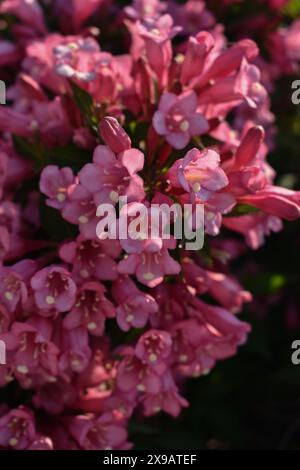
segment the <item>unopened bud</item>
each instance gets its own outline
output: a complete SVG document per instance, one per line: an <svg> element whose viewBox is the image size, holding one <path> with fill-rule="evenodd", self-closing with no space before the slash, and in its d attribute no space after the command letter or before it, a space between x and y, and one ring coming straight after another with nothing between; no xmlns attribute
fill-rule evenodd
<svg viewBox="0 0 300 470"><path fill-rule="evenodd" d="M125 131L114 117L106 116L101 121L99 125L99 129L101 137L107 145L113 152L117 154L123 151L131 148L131 141L129 137Z"/></svg>

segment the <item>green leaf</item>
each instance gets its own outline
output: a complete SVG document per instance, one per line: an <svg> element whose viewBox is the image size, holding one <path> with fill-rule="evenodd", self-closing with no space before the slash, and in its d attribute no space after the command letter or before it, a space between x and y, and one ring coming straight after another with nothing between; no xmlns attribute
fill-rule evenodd
<svg viewBox="0 0 300 470"><path fill-rule="evenodd" d="M83 116L87 124L92 131L98 136L98 120L96 115L94 106L93 99L90 94L75 83L70 80L70 83L75 101Z"/></svg>
<svg viewBox="0 0 300 470"><path fill-rule="evenodd" d="M63 147L57 147L47 150L47 156L49 164L54 164L60 167L68 166L72 168L76 172L80 170L83 166L91 160L91 156L90 152L77 146L73 144L69 144Z"/></svg>
<svg viewBox="0 0 300 470"><path fill-rule="evenodd" d="M285 14L293 18L295 18L299 16L300 14L300 5L299 0L290 0L290 2L285 6L283 11L284 11Z"/></svg>
<svg viewBox="0 0 300 470"><path fill-rule="evenodd" d="M91 159L90 152L71 143L61 147L56 147L49 149L42 146L40 142L33 142L25 138L14 135L13 140L14 147L17 153L33 162L35 169L38 171L42 170L46 165L53 164L61 167L70 166L76 173L80 170L84 164L88 163Z"/></svg>
<svg viewBox="0 0 300 470"><path fill-rule="evenodd" d="M44 166L48 164L46 155L45 154L45 149L43 148L37 143L32 142L29 140L19 136L13 135L13 142L14 148L18 154L19 154L33 162L36 169L40 169L44 167Z"/></svg>
<svg viewBox="0 0 300 470"><path fill-rule="evenodd" d="M237 204L232 211L228 214L224 215L224 217L236 217L251 214L258 213L261 211L260 210L253 206L246 204Z"/></svg>

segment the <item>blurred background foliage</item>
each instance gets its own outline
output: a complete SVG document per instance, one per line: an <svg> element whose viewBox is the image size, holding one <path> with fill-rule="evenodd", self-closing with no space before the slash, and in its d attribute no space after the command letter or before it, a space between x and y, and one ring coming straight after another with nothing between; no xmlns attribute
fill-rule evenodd
<svg viewBox="0 0 300 470"><path fill-rule="evenodd" d="M256 251L250 251L238 260L234 268L246 288L252 292L255 300L241 313L241 318L251 323L252 332L246 345L240 348L237 356L219 363L209 375L188 381L184 393L191 405L175 420L162 414L143 422L136 419L131 425L131 437L137 448L160 449L300 449L300 367L291 363L291 343L300 336L300 221L291 223L286 223L283 231L268 238L266 245ZM269 161L277 173L277 184L293 189L300 189L300 105L296 106L291 103L291 84L298 76L279 79L272 97L272 110L276 117L277 130L276 145L269 156ZM219 21L226 25L225 32L229 38L236 25L236 18L244 18L259 11L257 1L244 1L233 5L225 11L218 11L216 0L211 2L212 9ZM300 16L300 0L292 0L285 9L285 24ZM261 37L253 38L260 44Z"/></svg>

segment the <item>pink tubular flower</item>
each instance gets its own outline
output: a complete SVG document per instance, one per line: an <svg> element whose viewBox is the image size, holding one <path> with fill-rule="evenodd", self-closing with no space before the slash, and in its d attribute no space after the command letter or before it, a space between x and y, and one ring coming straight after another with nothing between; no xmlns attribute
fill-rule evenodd
<svg viewBox="0 0 300 470"><path fill-rule="evenodd" d="M129 202L135 200L139 201L144 198L143 181L136 173L142 169L144 164L144 156L138 149L131 149L123 151L116 156L107 146L100 145L94 150L93 163L85 165L79 174L79 179L82 185L88 190L94 194L94 199L96 204L117 202L120 196L127 196Z"/></svg>
<svg viewBox="0 0 300 470"><path fill-rule="evenodd" d="M0 295L1 303L6 307L9 312L14 312L18 306L24 306L28 297L28 292L27 285L28 281L37 269L36 263L31 260L24 260L11 267L0 267Z"/></svg>
<svg viewBox="0 0 300 470"><path fill-rule="evenodd" d="M121 209L118 221L118 228L120 236L120 243L123 249L128 253L157 252L161 250L163 246L163 234L169 221L167 219L166 214L158 208L154 207L147 208L143 203L132 202L134 203L125 204ZM138 217L138 225L134 218ZM110 230L113 228L110 225Z"/></svg>
<svg viewBox="0 0 300 470"><path fill-rule="evenodd" d="M244 196L239 199L240 202L254 206L271 215L288 220L295 220L300 217L300 193L280 187L270 186L262 190L250 195Z"/></svg>
<svg viewBox="0 0 300 470"><path fill-rule="evenodd" d="M99 220L96 215L97 209L92 193L81 185L77 184L70 188L68 195L68 199L62 209L62 215L65 220L79 226L80 233L87 238L94 238L96 233L96 227Z"/></svg>
<svg viewBox="0 0 300 470"><path fill-rule="evenodd" d="M218 302L226 308L234 313L239 312L245 302L250 302L252 299L250 292L243 290L242 286L232 277L222 273L203 269L203 268L195 263L189 258L184 258L182 261L183 271L186 281L190 285L194 287L199 294L209 292L214 298Z"/></svg>
<svg viewBox="0 0 300 470"><path fill-rule="evenodd" d="M120 253L120 246L118 240L100 240L96 239L86 240L80 235L77 240L62 245L59 252L61 258L67 263L72 264L74 278L82 282L93 277L95 277L103 281L106 280L114 280L118 277L117 270L117 265L114 259L118 257Z"/></svg>
<svg viewBox="0 0 300 470"><path fill-rule="evenodd" d="M187 153L184 158L177 161L169 171L168 176L173 187L181 187L187 192L203 201L209 200L215 192L225 187L228 183L228 179L225 173L220 166L220 158L217 152L211 149L200 152L200 151L194 148Z"/></svg>
<svg viewBox="0 0 300 470"><path fill-rule="evenodd" d="M140 337L135 349L136 356L150 366L155 367L164 364L170 354L172 342L170 334L166 332L157 330L149 330Z"/></svg>
<svg viewBox="0 0 300 470"><path fill-rule="evenodd" d="M117 374L117 385L120 390L124 392L131 392L135 394L142 393L157 394L161 388L161 378L159 374L158 368L150 367L138 358L133 354L127 354L123 360L119 364Z"/></svg>
<svg viewBox="0 0 300 470"><path fill-rule="evenodd" d="M203 70L207 56L214 46L214 40L211 34L207 32L202 31L195 37L190 37L187 44L187 48L181 68L180 78L181 82L185 85L189 83L192 79L199 76Z"/></svg>
<svg viewBox="0 0 300 470"><path fill-rule="evenodd" d="M138 31L140 36L145 42L146 57L150 66L155 73L161 86L163 85L167 78L166 73L171 62L172 56L172 51L171 40L181 29L181 27L173 26L173 21L171 16L167 14L161 16L156 20L147 18L142 24L139 20L137 23Z"/></svg>
<svg viewBox="0 0 300 470"><path fill-rule="evenodd" d="M9 333L5 333L1 336L6 343L8 352L9 364L15 376L24 388L31 388L37 384L41 385L52 381L57 374L57 363L59 350L52 341L53 325L50 320L35 316L24 322L14 322Z"/></svg>
<svg viewBox="0 0 300 470"><path fill-rule="evenodd" d="M60 169L56 166L52 165L49 165L42 171L40 179L40 191L48 197L47 202L48 205L57 209L63 208L68 196L69 188L75 183L75 179L72 170L68 167Z"/></svg>
<svg viewBox="0 0 300 470"><path fill-rule="evenodd" d="M18 450L25 450L32 444L36 436L36 432L34 419L32 411L23 406L11 410L7 413L0 417L0 448Z"/></svg>
<svg viewBox="0 0 300 470"><path fill-rule="evenodd" d="M236 317L220 307L210 306L199 300L190 298L190 302L194 302L188 307L194 318L176 324L174 328L172 337L178 363L178 368L182 374L189 376L195 376L208 373L214 366L217 360L228 358L236 353L237 346L244 343L251 326L247 324L239 321Z"/></svg>
<svg viewBox="0 0 300 470"><path fill-rule="evenodd" d="M97 282L87 282L82 285L78 291L76 301L74 306L64 319L63 322L64 328L71 329L81 326L86 326L90 334L100 336L103 334L105 321L106 317L115 317L115 310L112 304L105 296L105 292L106 290L104 286Z"/></svg>
<svg viewBox="0 0 300 470"><path fill-rule="evenodd" d="M69 422L69 432L82 448L86 450L120 449L125 445L127 438L127 432L125 428L125 422L119 422L112 413L107 412L98 417L82 415L71 418Z"/></svg>
<svg viewBox="0 0 300 470"><path fill-rule="evenodd" d="M82 373L88 366L91 356L91 350L89 346L88 331L82 324L79 327L70 329L62 328L56 331L56 341L58 342L61 353L59 360L58 366L61 376L69 383L74 373Z"/></svg>
<svg viewBox="0 0 300 470"><path fill-rule="evenodd" d="M123 331L127 331L131 328L143 328L147 323L149 316L156 312L158 308L154 298L150 295L140 291L129 277L120 278L116 281L115 281L112 287L112 294L114 299L118 305L116 309L116 317L118 325Z"/></svg>
<svg viewBox="0 0 300 470"><path fill-rule="evenodd" d="M282 222L280 218L262 213L263 214L252 214L236 217L228 217L224 219L223 223L224 227L232 230L242 234L245 238L246 242L248 246L255 250L262 246L264 242L266 236L270 235L273 232L279 232L283 226Z"/></svg>
<svg viewBox="0 0 300 470"><path fill-rule="evenodd" d="M35 30L39 33L46 33L46 27L44 21L43 13L38 1L34 0L29 1L19 0L5 0L2 4L0 8L0 13L10 13L18 17L21 21Z"/></svg>
<svg viewBox="0 0 300 470"><path fill-rule="evenodd" d="M52 265L37 272L31 279L31 285L34 291L35 302L40 309L51 309L55 308L60 312L64 312L70 309L75 302L76 286L69 272L63 267Z"/></svg>
<svg viewBox="0 0 300 470"><path fill-rule="evenodd" d="M164 93L160 99L159 106L153 117L153 125L157 133L164 136L169 144L176 149L182 149L188 144L192 136L200 135L207 132L209 127L207 122L201 113L197 113L197 97L194 91L188 91L178 96L172 93Z"/></svg>
<svg viewBox="0 0 300 470"><path fill-rule="evenodd" d="M147 286L152 288L160 284L163 280L165 275L174 275L179 274L181 268L180 264L171 257L166 247L163 247L160 251L153 253L134 253L129 255L119 262L118 267L119 274L136 274L138 281Z"/></svg>
<svg viewBox="0 0 300 470"><path fill-rule="evenodd" d="M118 154L122 152L131 148L131 140L127 134L115 118L110 116L105 116L101 121L99 127L100 134L102 138L106 144L114 153Z"/></svg>
<svg viewBox="0 0 300 470"><path fill-rule="evenodd" d="M157 394L147 394L142 400L145 416L151 416L163 411L176 418L180 413L182 409L188 407L188 402L184 398L180 396L172 375L169 371L165 371L167 372L162 376L162 384L160 392Z"/></svg>

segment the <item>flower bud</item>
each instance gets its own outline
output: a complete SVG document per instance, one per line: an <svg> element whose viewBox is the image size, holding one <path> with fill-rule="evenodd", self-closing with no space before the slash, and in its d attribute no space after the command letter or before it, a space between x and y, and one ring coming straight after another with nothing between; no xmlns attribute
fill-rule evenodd
<svg viewBox="0 0 300 470"><path fill-rule="evenodd" d="M123 151L127 150L131 148L131 141L129 137L125 131L120 125L118 121L114 117L106 116L100 121L99 128L100 134L107 146L109 146L112 151L117 154Z"/></svg>

